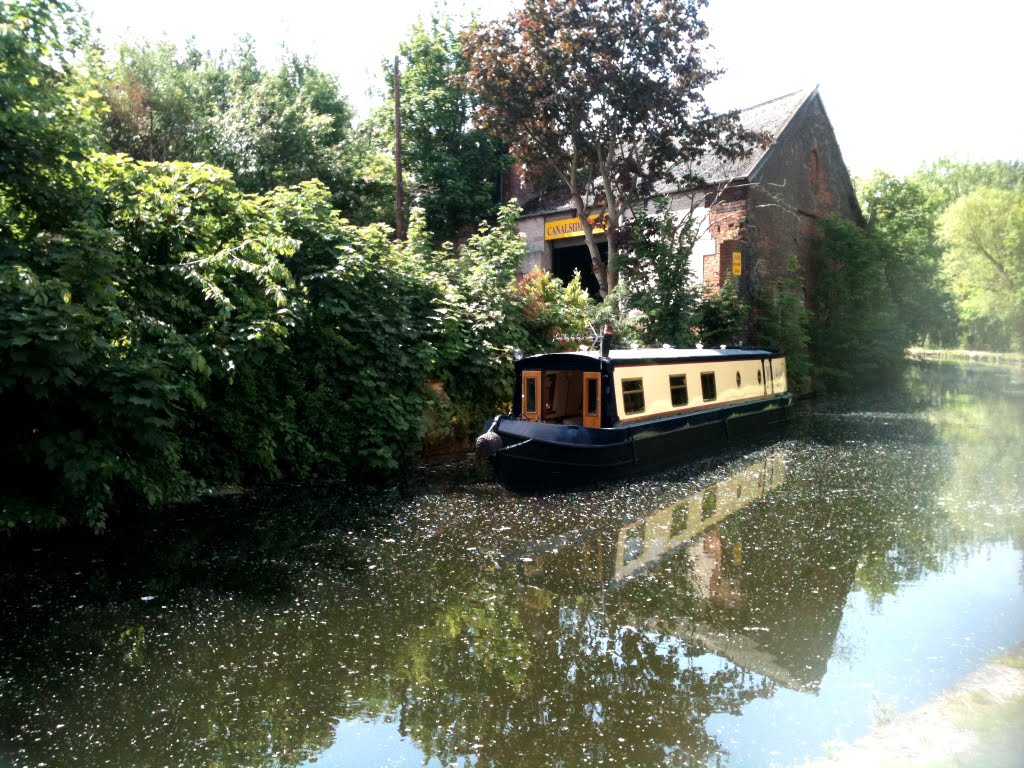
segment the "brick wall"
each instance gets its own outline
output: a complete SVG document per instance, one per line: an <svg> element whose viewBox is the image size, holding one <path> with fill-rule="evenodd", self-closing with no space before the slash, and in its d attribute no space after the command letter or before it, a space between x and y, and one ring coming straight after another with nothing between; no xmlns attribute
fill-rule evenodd
<svg viewBox="0 0 1024 768"><path fill-rule="evenodd" d="M714 242L714 253L704 254L704 286L715 293L733 274L733 253L737 252L744 253L749 212L746 190L742 189L727 189L720 193L709 194L709 232ZM746 283L741 276L741 285Z"/></svg>
<svg viewBox="0 0 1024 768"><path fill-rule="evenodd" d="M772 290L784 276L791 255L796 255L808 285L813 276L809 272L816 240L820 233L818 221L824 216L835 215L863 222L852 184L832 128L819 95L814 94L793 118L766 157L749 190L750 206L746 236L753 286Z"/></svg>

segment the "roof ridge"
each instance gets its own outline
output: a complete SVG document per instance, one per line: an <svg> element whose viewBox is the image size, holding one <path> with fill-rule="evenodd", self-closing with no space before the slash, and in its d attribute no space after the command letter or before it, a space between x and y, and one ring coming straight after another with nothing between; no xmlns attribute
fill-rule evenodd
<svg viewBox="0 0 1024 768"><path fill-rule="evenodd" d="M773 103L788 99L800 93L808 93L814 89L798 89L792 92L749 106L738 109L737 112L746 112L766 106Z"/></svg>
<svg viewBox="0 0 1024 768"><path fill-rule="evenodd" d="M815 84L814 88L797 91L773 101L796 96L800 97L788 112L784 120L779 123L770 144L756 161L746 174L746 178L754 179L776 147L779 140L789 127L796 115L814 96L818 94L819 86Z"/></svg>

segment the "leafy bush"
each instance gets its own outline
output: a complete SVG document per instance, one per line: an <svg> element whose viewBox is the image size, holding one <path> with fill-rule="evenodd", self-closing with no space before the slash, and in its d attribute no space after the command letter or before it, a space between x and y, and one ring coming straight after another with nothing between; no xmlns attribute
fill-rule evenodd
<svg viewBox="0 0 1024 768"><path fill-rule="evenodd" d="M434 254L430 263L446 289L437 311L440 322L437 339L438 376L456 407L454 429L459 434L471 434L483 419L506 407L512 395L515 350L530 354L559 348L558 336L583 334L586 324L586 309L590 300L577 278L564 287L558 279L535 272L517 280L517 269L525 254L525 243L516 230L519 209L513 203L499 210L497 226L483 225L455 255L446 247ZM422 217L416 217L410 240L422 231Z"/></svg>
<svg viewBox="0 0 1024 768"><path fill-rule="evenodd" d="M721 345L734 346L750 341L746 332L750 308L739 297L735 280L730 279L716 292L705 290L696 309L694 318L699 340L707 347L716 347Z"/></svg>
<svg viewBox="0 0 1024 768"><path fill-rule="evenodd" d="M798 395L811 391L812 368L809 345L810 341L809 331L811 316L803 305L803 281L796 256L791 256L786 275L774 291L760 290L754 299L755 333L759 344L779 351L787 357L787 379L790 390Z"/></svg>
<svg viewBox="0 0 1024 768"><path fill-rule="evenodd" d="M7 437L0 446L0 525L44 527L72 524L103 528L114 511L133 515L219 486L322 477L353 479L393 470L417 451L443 400L448 431L469 432L511 397L512 352L553 349L561 334L580 332L587 299L577 280L566 287L544 275L515 276L525 247L516 230L517 208L503 208L496 227L482 229L463 249L433 248L420 216L407 243L395 243L386 226L355 227L339 216L325 184L313 180L259 195L243 193L227 171L204 164L139 162L123 155L96 155L99 94L86 67L91 51L87 29L71 7L60 3L23 4L0 1L0 98L6 109L0 129L0 388ZM447 401L437 396L437 381L447 389Z"/></svg>
<svg viewBox="0 0 1024 768"><path fill-rule="evenodd" d="M82 214L58 235L39 233L29 241L7 238L20 257L0 270L0 340L6 356L0 377L0 399L11 416L2 453L5 485L2 519L7 524L53 525L72 520L100 529L113 509L141 509L189 497L206 487L314 477L353 478L393 470L420 449L434 398L428 382L442 380L464 431L510 398L513 349L553 349L558 331L578 329L587 299L577 282L564 291L555 280L533 276L517 282L514 271L524 247L515 232L515 209L503 211L501 226L477 234L457 256L424 248L432 236L422 231L407 245L394 243L386 226L353 227L332 210L329 192L316 181L258 196L239 194L227 172L205 165L140 163L121 156L94 156L80 166Z"/></svg>

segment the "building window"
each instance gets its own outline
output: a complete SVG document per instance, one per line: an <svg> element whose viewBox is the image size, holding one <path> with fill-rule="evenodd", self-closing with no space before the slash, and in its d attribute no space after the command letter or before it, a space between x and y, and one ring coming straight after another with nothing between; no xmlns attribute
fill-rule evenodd
<svg viewBox="0 0 1024 768"><path fill-rule="evenodd" d="M818 185L821 181L821 169L820 158L818 150L816 148L811 150L811 154L809 166L810 174L810 181L812 185Z"/></svg>
<svg viewBox="0 0 1024 768"><path fill-rule="evenodd" d="M644 412L645 408L643 385L643 379L638 378L623 380L622 385L623 401L625 414L632 414Z"/></svg>
<svg viewBox="0 0 1024 768"><path fill-rule="evenodd" d="M703 399L705 402L717 399L717 392L715 374L712 372L705 372L701 374L701 382Z"/></svg>
<svg viewBox="0 0 1024 768"><path fill-rule="evenodd" d="M673 407L679 407L687 405L688 401L688 396L686 378L685 374L670 376L670 380L671 402Z"/></svg>

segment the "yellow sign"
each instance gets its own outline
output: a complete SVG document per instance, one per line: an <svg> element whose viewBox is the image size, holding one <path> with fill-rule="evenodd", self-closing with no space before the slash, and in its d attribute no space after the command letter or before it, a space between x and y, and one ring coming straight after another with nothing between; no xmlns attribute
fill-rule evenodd
<svg viewBox="0 0 1024 768"><path fill-rule="evenodd" d="M733 275L738 276L742 274L742 254L739 252L733 252L732 257L732 271Z"/></svg>
<svg viewBox="0 0 1024 768"><path fill-rule="evenodd" d="M549 222L545 224L545 240L551 240L580 236L584 235L580 218L572 218ZM595 234L602 233L605 231L602 220L602 214L595 214L588 217Z"/></svg>

